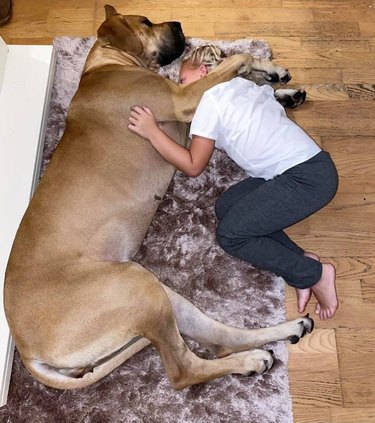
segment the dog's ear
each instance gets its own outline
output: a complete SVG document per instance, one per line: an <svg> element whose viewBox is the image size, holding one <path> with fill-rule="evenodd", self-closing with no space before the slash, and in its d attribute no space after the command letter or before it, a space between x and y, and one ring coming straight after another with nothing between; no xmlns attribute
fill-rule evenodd
<svg viewBox="0 0 375 423"><path fill-rule="evenodd" d="M123 19L113 19L109 20L106 20L98 29L97 33L98 37L109 43L113 47L137 56L141 55L143 52L143 46L141 42L127 22Z"/></svg>
<svg viewBox="0 0 375 423"><path fill-rule="evenodd" d="M112 16L118 14L118 13L114 7L108 4L107 4L104 6L106 15L106 20L110 18Z"/></svg>

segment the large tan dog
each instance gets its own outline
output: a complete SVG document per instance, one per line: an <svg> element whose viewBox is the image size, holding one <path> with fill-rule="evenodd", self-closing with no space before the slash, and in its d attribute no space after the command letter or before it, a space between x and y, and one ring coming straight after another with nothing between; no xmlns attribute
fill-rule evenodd
<svg viewBox="0 0 375 423"><path fill-rule="evenodd" d="M179 23L171 22L154 25L145 17L120 15L112 6L106 6L106 19L98 31L98 38L87 59L80 85L70 107L65 133L19 227L8 264L4 294L7 319L18 350L27 369L40 381L52 387L64 389L84 387L100 379L151 342L159 351L172 386L179 389L231 373L247 374L263 372L271 367L273 360L271 352L254 349L268 342L281 339L297 340L312 329L312 320L307 317L294 320L272 328L249 330L233 328L210 319L184 298L161 284L155 276L131 260L141 243L161 199L166 191L175 169L165 162L148 142L127 130L127 120L131 105L146 104L154 110L159 121L170 122L166 126L173 137L185 142L184 125L175 121L189 122L203 92L215 84L256 68L265 72L272 78L286 81L290 78L287 71L270 63L256 60L247 55L236 55L227 59L207 76L186 88L163 78L150 69L169 62L180 55L184 48L184 36ZM188 349L180 334L185 334L204 344L222 358L207 360L199 358Z"/></svg>

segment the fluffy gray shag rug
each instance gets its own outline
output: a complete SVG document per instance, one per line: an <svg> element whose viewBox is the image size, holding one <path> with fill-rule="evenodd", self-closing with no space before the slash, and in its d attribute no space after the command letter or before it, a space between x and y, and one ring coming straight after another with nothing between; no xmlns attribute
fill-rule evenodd
<svg viewBox="0 0 375 423"><path fill-rule="evenodd" d="M156 350L150 346L136 355L95 385L76 391L61 391L49 388L34 380L24 368L16 351L11 381L8 404L0 410L0 422L42 422L159 423L207 423L211 422L292 423L292 415L287 372L287 348L285 342L271 344L277 359L271 371L259 377L228 376L178 392L171 388ZM227 324L248 328L273 325L285 321L284 292L284 281L270 273L252 267L225 254L216 244L214 206L215 200L222 191L245 176L241 170L223 154L216 151L206 171L198 178L190 179L177 172L159 208L141 248L134 259L153 272L165 283L186 297L209 315ZM67 108L77 86L84 61L94 38L56 38L57 66L52 95L43 160L44 170L64 129ZM269 58L271 54L266 42L246 39L233 42L216 42L226 53L247 52L262 58ZM178 61L177 61L160 71L167 77L177 78ZM209 358L209 354L188 338L188 345L200 355ZM204 41L191 38L188 43L194 46Z"/></svg>

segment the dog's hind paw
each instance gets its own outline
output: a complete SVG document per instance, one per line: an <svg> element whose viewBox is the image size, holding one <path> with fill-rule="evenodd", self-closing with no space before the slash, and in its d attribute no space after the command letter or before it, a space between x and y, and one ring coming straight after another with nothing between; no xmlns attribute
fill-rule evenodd
<svg viewBox="0 0 375 423"><path fill-rule="evenodd" d="M240 366L244 368L240 371L233 372L242 374L246 376L260 375L271 369L274 362L273 353L268 351L255 349L245 352L233 354L231 357L234 357L243 360L242 366Z"/></svg>
<svg viewBox="0 0 375 423"><path fill-rule="evenodd" d="M299 342L300 339L304 337L306 333L310 333L313 331L314 327L314 320L309 317L309 314L308 314L302 318L302 320L297 321L297 334L294 334L288 337L288 340L292 343L290 344L295 344Z"/></svg>

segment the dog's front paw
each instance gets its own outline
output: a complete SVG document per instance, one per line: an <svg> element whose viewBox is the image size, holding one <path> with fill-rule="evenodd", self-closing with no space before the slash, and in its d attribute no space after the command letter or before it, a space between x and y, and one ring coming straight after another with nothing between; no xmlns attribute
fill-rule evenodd
<svg viewBox="0 0 375 423"><path fill-rule="evenodd" d="M303 104L305 102L306 98L306 91L304 90L297 90L295 94L291 97L293 104L290 105L290 108L294 108L299 106Z"/></svg>
<svg viewBox="0 0 375 423"><path fill-rule="evenodd" d="M305 102L306 98L306 91L302 90L292 89L278 89L276 90L275 91L275 97L278 102L284 107L293 109L294 108L299 106Z"/></svg>
<svg viewBox="0 0 375 423"><path fill-rule="evenodd" d="M266 76L266 80L272 83L278 83L282 85L284 85L290 81L292 77L288 70L283 68L276 68L274 72L267 73Z"/></svg>

